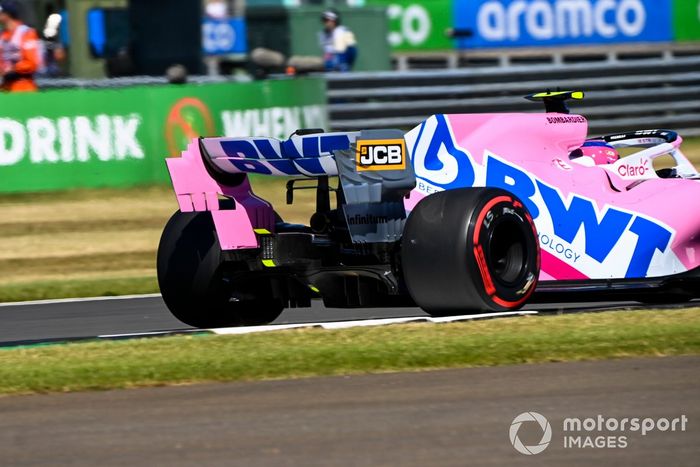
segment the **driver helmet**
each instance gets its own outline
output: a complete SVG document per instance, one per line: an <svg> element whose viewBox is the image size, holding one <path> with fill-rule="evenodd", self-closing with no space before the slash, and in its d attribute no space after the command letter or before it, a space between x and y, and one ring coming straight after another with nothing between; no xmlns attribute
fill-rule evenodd
<svg viewBox="0 0 700 467"><path fill-rule="evenodd" d="M586 157L592 160L595 165L601 165L612 164L618 161L620 158L618 151L611 145L601 140L585 141L580 149L576 151L572 158L582 157Z"/></svg>

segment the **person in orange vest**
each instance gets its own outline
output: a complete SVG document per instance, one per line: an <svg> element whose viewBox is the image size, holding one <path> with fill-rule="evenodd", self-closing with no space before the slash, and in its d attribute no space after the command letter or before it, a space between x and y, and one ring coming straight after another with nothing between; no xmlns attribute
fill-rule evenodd
<svg viewBox="0 0 700 467"><path fill-rule="evenodd" d="M34 80L34 75L42 66L41 44L36 30L22 23L19 17L19 5L14 1L0 1L0 25L3 29L0 35L0 74L2 78L2 90L12 92L26 92L37 91L37 86Z"/></svg>

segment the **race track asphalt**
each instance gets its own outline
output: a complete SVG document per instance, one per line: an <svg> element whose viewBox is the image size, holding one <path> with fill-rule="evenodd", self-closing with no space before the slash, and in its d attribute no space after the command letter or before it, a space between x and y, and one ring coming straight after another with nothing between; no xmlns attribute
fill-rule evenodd
<svg viewBox="0 0 700 467"><path fill-rule="evenodd" d="M24 305L0 306L1 325L0 330L0 342L119 334L169 330L192 329L171 315L160 296L153 297L78 301L57 301L45 303L32 303ZM421 310L404 308L384 309L355 309L345 310L324 308L320 302L314 302L311 308L286 310L274 323L278 324L329 321L378 317L426 316Z"/></svg>
<svg viewBox="0 0 700 467"><path fill-rule="evenodd" d="M147 297L133 297L102 300L54 301L50 302L7 305L0 305L0 343L71 338L170 330L190 329L171 315L159 296ZM337 309L324 307L320 301L314 301L311 308L288 309L276 320L275 324L356 320L364 319L427 316L421 309L413 308ZM554 311L574 311L600 310L641 306L636 303L596 303L538 304L527 306L525 310ZM700 306L700 302L695 301L695 306Z"/></svg>
<svg viewBox="0 0 700 467"><path fill-rule="evenodd" d="M10 466L325 466L390 466L415 467L484 465L595 466L696 466L700 457L700 357L661 358L549 364L247 383L214 384L101 392L26 396L0 398L0 463ZM603 433L626 438L627 448L564 448L563 419L570 417L598 417L687 417L686 431ZM519 413L535 411L548 418L553 436L548 449L530 457L516 452L509 441L509 426ZM525 445L537 444L543 434L534 423L524 424L517 434Z"/></svg>

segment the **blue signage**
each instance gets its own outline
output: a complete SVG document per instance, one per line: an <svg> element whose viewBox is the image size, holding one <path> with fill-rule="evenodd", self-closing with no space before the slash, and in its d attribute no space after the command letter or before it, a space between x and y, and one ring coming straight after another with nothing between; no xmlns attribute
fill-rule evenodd
<svg viewBox="0 0 700 467"><path fill-rule="evenodd" d="M206 18L203 23L202 34L203 32L202 42L205 55L243 54L247 52L246 24L244 18L213 19L211 18Z"/></svg>
<svg viewBox="0 0 700 467"><path fill-rule="evenodd" d="M454 28L461 31L470 31L471 35L457 40L458 48L466 49L496 47L566 45L673 41L672 16L672 0L454 0Z"/></svg>

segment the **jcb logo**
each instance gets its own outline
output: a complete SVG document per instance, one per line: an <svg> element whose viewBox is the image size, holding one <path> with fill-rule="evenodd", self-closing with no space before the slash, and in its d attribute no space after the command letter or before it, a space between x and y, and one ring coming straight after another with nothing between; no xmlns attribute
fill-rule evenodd
<svg viewBox="0 0 700 467"><path fill-rule="evenodd" d="M405 143L403 139L393 139L391 140L370 140L357 142L356 158L358 171L381 170L402 170L406 168L405 147Z"/></svg>

